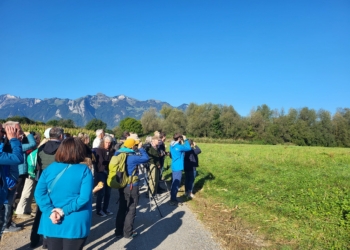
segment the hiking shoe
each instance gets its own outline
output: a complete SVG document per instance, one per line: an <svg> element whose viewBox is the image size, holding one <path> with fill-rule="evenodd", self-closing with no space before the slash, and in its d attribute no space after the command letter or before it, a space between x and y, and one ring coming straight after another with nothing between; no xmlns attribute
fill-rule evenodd
<svg viewBox="0 0 350 250"><path fill-rule="evenodd" d="M22 228L20 227L13 227L12 225L9 227L4 229L3 233L16 232L22 230Z"/></svg>
<svg viewBox="0 0 350 250"><path fill-rule="evenodd" d="M196 197L192 194L194 193L191 193L187 194L187 197L191 199L192 199Z"/></svg>
<svg viewBox="0 0 350 250"><path fill-rule="evenodd" d="M109 215L113 215L113 211L112 213L111 211L107 209L108 210L102 211L108 216Z"/></svg>
<svg viewBox="0 0 350 250"><path fill-rule="evenodd" d="M95 213L98 215L96 216L102 217L106 217L107 215L102 211Z"/></svg>
<svg viewBox="0 0 350 250"><path fill-rule="evenodd" d="M177 206L178 204L178 202L176 201L172 201L172 199L169 203L169 205L173 206Z"/></svg>
<svg viewBox="0 0 350 250"><path fill-rule="evenodd" d="M128 237L124 237L130 239L131 239L135 238L138 234L136 231L133 231L131 235Z"/></svg>

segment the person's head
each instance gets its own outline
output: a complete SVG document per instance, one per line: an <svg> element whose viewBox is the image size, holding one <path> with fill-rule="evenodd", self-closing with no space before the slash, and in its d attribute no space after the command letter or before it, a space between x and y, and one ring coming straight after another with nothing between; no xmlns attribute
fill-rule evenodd
<svg viewBox="0 0 350 250"><path fill-rule="evenodd" d="M157 136L153 136L152 139L151 143L153 147L156 147L158 145L159 141L159 137Z"/></svg>
<svg viewBox="0 0 350 250"><path fill-rule="evenodd" d="M81 132L80 132L77 137L82 140L83 143L87 145L89 144L90 140L90 138L88 134Z"/></svg>
<svg viewBox="0 0 350 250"><path fill-rule="evenodd" d="M100 148L103 148L108 150L111 149L112 145L112 137L108 136L110 135L105 135L102 140L100 146Z"/></svg>
<svg viewBox="0 0 350 250"><path fill-rule="evenodd" d="M97 130L96 131L96 137L101 139L105 136L104 131L103 129L99 129Z"/></svg>
<svg viewBox="0 0 350 250"><path fill-rule="evenodd" d="M3 131L3 126L0 122L0 138L3 138L6 133Z"/></svg>
<svg viewBox="0 0 350 250"><path fill-rule="evenodd" d="M137 149L138 145L139 141L138 143L135 139L129 137L129 138L126 139L123 144L124 146L125 147L131 149Z"/></svg>
<svg viewBox="0 0 350 250"><path fill-rule="evenodd" d="M129 131L124 131L123 134L123 136L125 139L129 137L130 135Z"/></svg>
<svg viewBox="0 0 350 250"><path fill-rule="evenodd" d="M77 138L70 137L66 139L62 141L62 142L58 148L55 155L55 161L65 163L72 164L76 164L81 162L84 161L85 157L87 157L85 147L82 141L78 138Z"/></svg>
<svg viewBox="0 0 350 250"><path fill-rule="evenodd" d="M166 133L164 132L160 132L159 137L161 141L162 139L163 143L166 139Z"/></svg>
<svg viewBox="0 0 350 250"><path fill-rule="evenodd" d="M129 137L126 139L130 138L134 139L136 142L136 144L139 144L140 140L140 139L136 133L130 133Z"/></svg>
<svg viewBox="0 0 350 250"><path fill-rule="evenodd" d="M54 127L52 128L51 128L49 132L50 140L58 140L62 141L63 139L64 134L64 130L62 128L58 127Z"/></svg>
<svg viewBox="0 0 350 250"><path fill-rule="evenodd" d="M194 146L194 143L192 139L188 139L189 144L192 146Z"/></svg>
<svg viewBox="0 0 350 250"><path fill-rule="evenodd" d="M145 140L146 145L147 143L151 143L152 141L152 136L147 136Z"/></svg>
<svg viewBox="0 0 350 250"><path fill-rule="evenodd" d="M175 133L173 137L174 141L182 141L183 139L183 135L179 133Z"/></svg>
<svg viewBox="0 0 350 250"><path fill-rule="evenodd" d="M19 122L13 121L8 121L3 125L5 129L8 126L14 127L16 129L17 139L21 141L22 141L24 136L25 136L23 131L21 127Z"/></svg>
<svg viewBox="0 0 350 250"><path fill-rule="evenodd" d="M64 139L71 137L72 137L70 133L64 133Z"/></svg>
<svg viewBox="0 0 350 250"><path fill-rule="evenodd" d="M39 133L35 133L34 138L38 147L39 143L40 145L41 139L41 135Z"/></svg>

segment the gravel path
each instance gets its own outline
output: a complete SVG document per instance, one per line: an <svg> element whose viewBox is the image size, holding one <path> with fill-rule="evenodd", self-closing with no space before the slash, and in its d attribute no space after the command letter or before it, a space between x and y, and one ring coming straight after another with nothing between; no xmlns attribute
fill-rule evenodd
<svg viewBox="0 0 350 250"><path fill-rule="evenodd" d="M215 242L209 232L196 217L185 203L181 206L176 207L168 205L169 193L165 193L157 197L157 202L163 216L161 217L155 205L154 201L151 202L152 210L150 210L150 205L149 200L145 195L145 187L141 192L137 214L134 225L134 229L140 234L132 240L123 238L117 240L114 236L115 222L115 218L118 207L116 203L119 196L117 190L112 190L110 205L110 210L115 213L110 216L102 218L95 215L95 203L93 206L93 213L91 233L84 248L88 250L95 249L131 249L135 250L140 249L144 250L153 249L209 249L221 249L219 244ZM21 221L17 219L16 222L23 222L25 227L22 231L15 233L9 233L5 234L0 245L0 249L4 250L23 249L31 249L29 246L29 239L31 227L33 220ZM35 249L42 249L40 246Z"/></svg>

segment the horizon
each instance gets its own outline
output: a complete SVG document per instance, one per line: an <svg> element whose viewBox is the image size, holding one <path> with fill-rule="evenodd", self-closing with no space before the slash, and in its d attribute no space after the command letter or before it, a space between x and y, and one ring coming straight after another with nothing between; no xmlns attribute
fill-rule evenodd
<svg viewBox="0 0 350 250"><path fill-rule="evenodd" d="M349 108L350 78L350 1L342 0L329 2L305 1L282 2L273 0L265 2L254 0L248 2L216 1L166 2L158 0L147 2L106 1L102 3L89 0L72 2L34 0L24 2L2 1L0 5L0 82L11 95L27 98L57 98L73 100L100 92L112 97L122 92L126 96L139 100L161 100L175 107L193 102L199 105L206 103L231 106L242 116L248 116L252 109L265 104L272 110L307 108L317 110L323 109L335 114L338 108ZM15 85L15 91L10 90Z"/></svg>
<svg viewBox="0 0 350 250"><path fill-rule="evenodd" d="M173 108L177 108L182 106L183 105L189 105L193 103L197 105L210 104L222 106L229 106L231 105L227 105L218 103L206 103L198 104L193 102L187 103L183 103L177 106L175 106L170 103L166 101L160 100L151 99L141 100L122 94L121 94L114 96L109 96L103 93L100 93L100 92L93 95L87 95L79 97L75 99L66 98L62 97L62 98L58 97L44 98L43 99L32 97L28 97L22 98L22 97L9 94L10 93L0 94L1 95L5 95L21 99L38 99L42 100L55 99L55 98L60 99L66 99L75 101L82 98L89 96L96 96L100 94L101 94L110 98L118 97L122 96L139 101L147 101L152 100L156 102L163 102L167 103L173 107ZM283 108L278 109L277 108L273 109L274 108L269 107L271 111L275 111L280 112L283 110L287 115L290 109L293 109L299 111L304 108L309 108L307 109L318 111L323 110L328 111L333 117L338 111L338 109L350 109L350 107L341 107L334 111L329 110L320 108L321 109L316 109L310 108L305 106L305 107L296 108L291 106L288 110L284 110ZM232 106L241 117L249 117L250 113L246 115L243 115L238 112L233 105ZM254 107L252 107L250 112L252 111L256 111L257 107L260 106L260 107L265 104L264 103ZM66 118L62 118L60 119L64 119Z"/></svg>

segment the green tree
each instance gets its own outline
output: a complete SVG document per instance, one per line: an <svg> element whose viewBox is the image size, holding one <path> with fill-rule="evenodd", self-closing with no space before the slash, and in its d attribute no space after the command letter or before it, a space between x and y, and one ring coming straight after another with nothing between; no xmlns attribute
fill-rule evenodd
<svg viewBox="0 0 350 250"><path fill-rule="evenodd" d="M221 108L217 105L213 105L210 110L209 112L211 123L210 121L209 136L215 138L222 137L223 133L222 128L222 124L220 118L221 112Z"/></svg>
<svg viewBox="0 0 350 250"><path fill-rule="evenodd" d="M142 135L142 126L141 122L133 118L129 117L125 118L126 119L121 120L119 125L122 130L124 131L126 130L130 132L137 133L138 135Z"/></svg>
<svg viewBox="0 0 350 250"><path fill-rule="evenodd" d="M121 138L123 134L124 131L118 126L117 126L113 128L113 132L116 138Z"/></svg>
<svg viewBox="0 0 350 250"><path fill-rule="evenodd" d="M173 109L173 108L167 105L163 105L161 110L160 111L161 116L162 114L163 119L167 119L167 118L170 114Z"/></svg>
<svg viewBox="0 0 350 250"><path fill-rule="evenodd" d="M273 111L265 104L262 105L257 107L257 108L256 112L260 112L261 115L265 121L269 121L272 117L273 113Z"/></svg>
<svg viewBox="0 0 350 250"><path fill-rule="evenodd" d="M314 145L319 146L331 147L336 145L334 136L333 129L332 121L330 112L320 109L317 113L317 120L314 129L314 133L315 137L314 141Z"/></svg>
<svg viewBox="0 0 350 250"><path fill-rule="evenodd" d="M162 126L162 131L164 131L170 134L176 133L176 132L184 134L186 133L186 118L184 112L180 110L174 108L170 113L167 118L163 121Z"/></svg>
<svg viewBox="0 0 350 250"><path fill-rule="evenodd" d="M58 120L50 120L46 122L46 125L54 127L58 127Z"/></svg>
<svg viewBox="0 0 350 250"><path fill-rule="evenodd" d="M91 120L86 124L85 128L88 130L91 130L96 131L98 129L102 129L106 130L107 126L108 125L101 120L95 118Z"/></svg>
<svg viewBox="0 0 350 250"><path fill-rule="evenodd" d="M242 130L243 132L242 128L239 123L240 123L240 119L241 119L239 115L232 106L223 106L221 112L220 116L220 120L222 132L224 137L231 138L235 138L242 137L243 135Z"/></svg>
<svg viewBox="0 0 350 250"><path fill-rule="evenodd" d="M144 134L148 134L150 133L161 129L161 122L158 116L157 112L155 108L150 108L150 109L144 112L142 117L141 118L141 122Z"/></svg>
<svg viewBox="0 0 350 250"><path fill-rule="evenodd" d="M207 104L199 105L192 103L188 106L188 107L186 111L187 125L187 132L191 135L192 135L196 137L205 137L209 136L210 126L212 121L211 117L209 113L211 109L211 104Z"/></svg>
<svg viewBox="0 0 350 250"><path fill-rule="evenodd" d="M35 121L32 120L26 117L16 116L12 116L14 117L10 117L5 120L8 121L14 121L18 122L22 124L35 124Z"/></svg>
<svg viewBox="0 0 350 250"><path fill-rule="evenodd" d="M333 127L333 131L335 139L337 146L342 147L350 147L350 127L348 123L346 118L344 116L345 113L341 113L343 112L339 110L333 117L332 121Z"/></svg>
<svg viewBox="0 0 350 250"><path fill-rule="evenodd" d="M73 120L69 119L61 119L59 120L51 120L46 123L46 125L48 125L54 127L72 128L75 128L75 125Z"/></svg>

